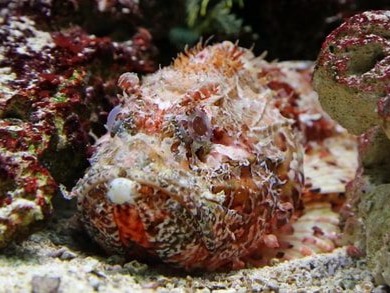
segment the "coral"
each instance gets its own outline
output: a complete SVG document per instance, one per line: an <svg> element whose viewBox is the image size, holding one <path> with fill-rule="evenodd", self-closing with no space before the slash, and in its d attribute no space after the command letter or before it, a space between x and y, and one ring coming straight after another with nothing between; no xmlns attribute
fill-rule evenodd
<svg viewBox="0 0 390 293"><path fill-rule="evenodd" d="M119 84L125 92L121 104L112 111L108 120L109 133L99 140L88 171L71 193L78 198L79 216L89 235L109 253L123 254L128 257L156 259L187 269L236 269L248 265L268 264L271 258L288 258L293 254L304 255L333 249L336 235L337 216L326 205L310 208L300 222L294 220L303 213L301 193L303 185L301 142L312 143L311 149L325 150L322 144L330 135L343 133L320 109L309 83L310 66L268 63L261 58L254 58L252 53L229 42L203 48L199 46L179 56L172 65L140 80L134 73L126 73L119 78ZM306 108L304 100L310 100L315 109ZM292 99L295 103L292 111L287 105ZM308 205L313 199L311 190L307 199ZM309 217L309 210L317 210L317 214ZM300 228L309 222L307 231ZM335 192L345 191L344 186ZM300 236L295 238L294 229ZM305 137L304 132L313 134ZM326 193L319 188L318 193Z"/></svg>
<svg viewBox="0 0 390 293"><path fill-rule="evenodd" d="M359 167L354 180L347 185L347 202L342 212L345 223L344 234L344 241L354 246L356 250L365 254L378 282L390 284L389 271L389 262L377 260L388 259L389 244L388 240L390 236L388 226L389 218L387 201L390 176L390 164L388 151L390 147L388 121L389 106L387 101L390 94L389 84L390 80L390 11L370 11L353 16L329 35L323 44L314 75L314 84L319 94L321 103L331 116L335 118L350 131L359 135Z"/></svg>
<svg viewBox="0 0 390 293"><path fill-rule="evenodd" d="M390 11L372 11L353 16L330 34L326 39L323 45L317 61L317 69L314 75L314 85L319 94L321 103L325 110L335 119L355 134L361 134L373 126L381 124L386 127L389 119L386 113L388 108L387 101L390 90L388 85L390 81L390 74L388 70L390 63Z"/></svg>
<svg viewBox="0 0 390 293"><path fill-rule="evenodd" d="M101 135L104 131L103 123L109 110L116 101L116 76L110 72L133 70L140 72L148 72L153 70L151 37L146 30L141 30L133 36L133 39L122 43L113 42L108 38L98 38L87 34L80 28L74 28L60 32L49 32L38 29L33 21L27 17L7 16L1 20L0 37L3 41L0 47L0 150L1 154L0 165L0 217L1 221L0 238L0 248L16 238L20 238L31 231L35 224L47 218L52 213L51 199L58 191L58 185L63 184L69 188L87 165L87 157L90 152L91 134Z"/></svg>

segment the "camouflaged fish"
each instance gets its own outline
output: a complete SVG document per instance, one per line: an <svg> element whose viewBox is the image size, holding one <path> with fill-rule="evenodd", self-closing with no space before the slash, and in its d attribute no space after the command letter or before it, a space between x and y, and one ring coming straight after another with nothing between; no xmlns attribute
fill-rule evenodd
<svg viewBox="0 0 390 293"><path fill-rule="evenodd" d="M73 190L73 195L77 196L80 219L90 236L109 253L122 254L130 257L156 259L187 270L200 269L207 270L234 269L267 263L270 257L281 257L271 249L293 247L282 235L293 234L292 220L302 213L303 165L303 151L295 120L281 114L280 95L290 98L288 94L273 89L270 82L271 70L266 69L264 60L253 56L252 52L229 42L224 42L203 48L199 46L179 56L171 65L143 78L142 83L134 73L126 73L120 77L119 84L124 91L123 102L112 110L107 121L108 133L99 140L96 146L97 150L91 160L91 167ZM320 243L314 239L314 246L322 246L325 251L334 248Z"/></svg>

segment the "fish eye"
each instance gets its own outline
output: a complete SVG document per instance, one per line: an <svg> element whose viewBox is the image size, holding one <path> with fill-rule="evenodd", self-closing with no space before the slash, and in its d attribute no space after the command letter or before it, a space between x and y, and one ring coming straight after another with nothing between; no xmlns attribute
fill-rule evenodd
<svg viewBox="0 0 390 293"><path fill-rule="evenodd" d="M115 126L115 125L118 121L116 120L118 115L121 111L122 110L122 106L121 105L117 105L109 112L107 117L107 121L105 125L106 128L108 132L112 132L112 131Z"/></svg>
<svg viewBox="0 0 390 293"><path fill-rule="evenodd" d="M190 114L188 122L188 131L190 136L195 140L205 141L211 139L213 132L211 121L205 111L201 109L197 109L191 114Z"/></svg>

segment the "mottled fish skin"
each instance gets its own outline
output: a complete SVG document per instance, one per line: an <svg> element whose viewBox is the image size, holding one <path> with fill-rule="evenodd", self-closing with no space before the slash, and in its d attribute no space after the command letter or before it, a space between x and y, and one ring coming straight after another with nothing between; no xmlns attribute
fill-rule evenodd
<svg viewBox="0 0 390 293"><path fill-rule="evenodd" d="M73 195L77 196L80 218L90 236L108 252L130 256L156 258L186 270L201 269L209 270L242 268L252 259L261 257L258 248L265 245L271 247L278 244L274 232L289 222L294 212L302 208L300 196L303 184L302 163L302 150L292 126L293 121L282 116L275 104L275 94L260 77L262 60L254 57L251 51L239 47L229 42L203 47L199 46L180 56L171 65L143 78L141 83L135 74L127 73L121 76L119 84L125 92L120 109L116 108L107 125L109 132L97 142L97 151L91 159L91 167L73 190Z"/></svg>

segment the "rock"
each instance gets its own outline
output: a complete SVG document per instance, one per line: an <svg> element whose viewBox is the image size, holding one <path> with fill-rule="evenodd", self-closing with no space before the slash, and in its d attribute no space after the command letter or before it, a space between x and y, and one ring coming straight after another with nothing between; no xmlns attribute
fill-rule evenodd
<svg viewBox="0 0 390 293"><path fill-rule="evenodd" d="M373 189L364 199L360 204L362 206L360 209L365 212L366 217L362 219L365 222L366 236L367 257L369 262L373 267L373 273L377 283L382 284L390 284L390 252L389 248L390 238L390 204L389 200L390 196L390 184L382 184Z"/></svg>
<svg viewBox="0 0 390 293"><path fill-rule="evenodd" d="M155 67L152 59L154 49L151 43L151 36L145 29L141 29L127 41L120 43L105 37L100 38L87 34L83 29L76 27L60 31L43 31L30 17L11 15L0 19L0 70L1 74L0 81L0 249L14 239L22 238L50 216L52 212L52 198L59 192L58 185L64 185L69 188L88 165L87 158L90 154L90 147L95 137L105 132L104 122L108 112L115 103L118 90L116 86L117 71L134 70L138 72L149 72Z"/></svg>
<svg viewBox="0 0 390 293"><path fill-rule="evenodd" d="M366 254L368 265L372 270L378 283L390 284L390 264L389 260L390 242L390 215L389 210L390 184L390 129L388 124L390 109L389 99L390 95L389 83L390 79L390 11L371 11L353 16L328 36L323 45L317 61L314 77L314 85L319 94L321 103L331 116L353 133L359 135L359 168L353 181L348 184L347 191L347 202L342 212L345 223L344 230L344 241L352 245L350 250L351 254Z"/></svg>
<svg viewBox="0 0 390 293"><path fill-rule="evenodd" d="M56 293L58 292L61 281L62 280L58 277L38 276L33 276L31 283L32 289L32 293Z"/></svg>
<svg viewBox="0 0 390 293"><path fill-rule="evenodd" d="M388 112L390 108L388 101L390 93L388 85L390 81L390 73L388 69L390 65L390 11L368 11L352 17L332 32L326 39L319 54L313 80L315 88L319 95L320 101L325 110L336 120L354 134L359 135L375 125L382 125L389 136L388 124L389 118Z"/></svg>

